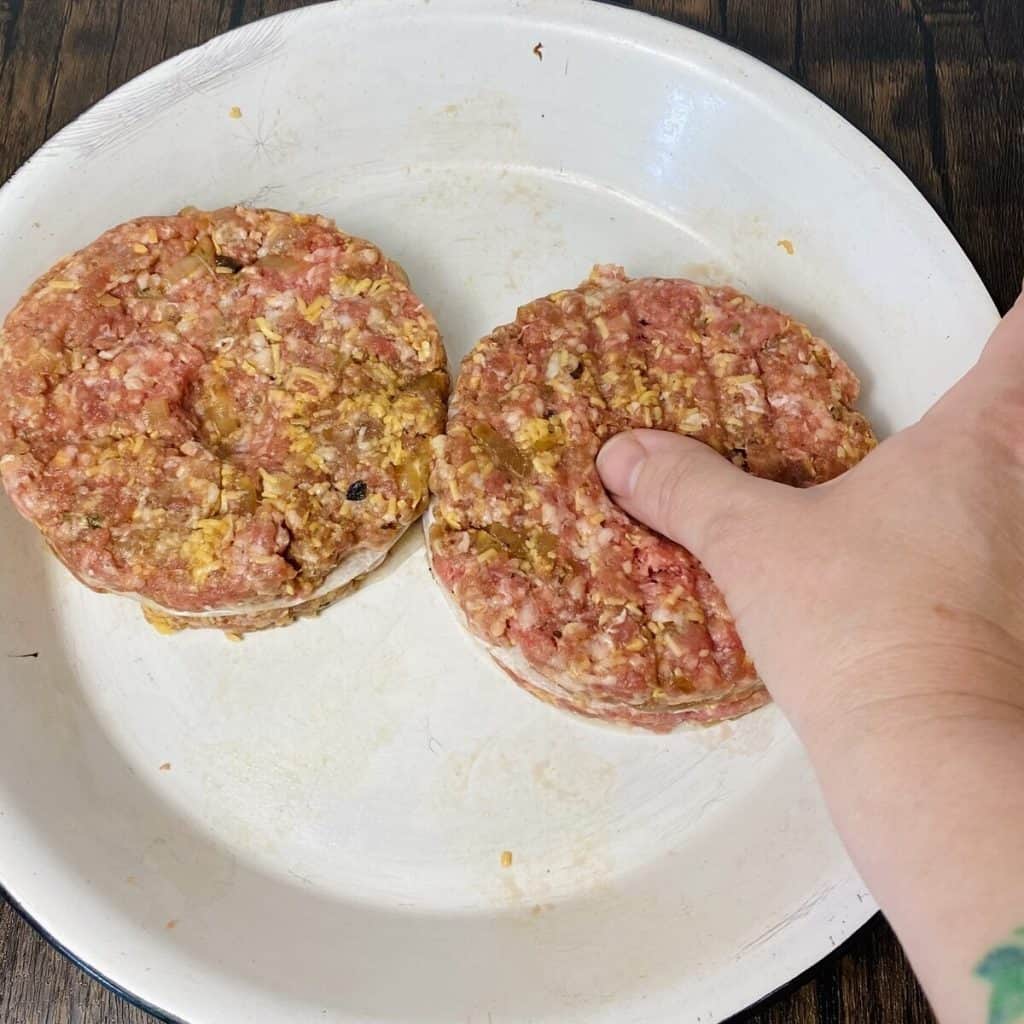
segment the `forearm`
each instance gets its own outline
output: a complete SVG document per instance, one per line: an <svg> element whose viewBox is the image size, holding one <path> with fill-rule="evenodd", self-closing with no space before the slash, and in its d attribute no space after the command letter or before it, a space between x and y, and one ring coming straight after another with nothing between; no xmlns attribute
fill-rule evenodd
<svg viewBox="0 0 1024 1024"><path fill-rule="evenodd" d="M864 879L890 919L944 1022L991 1024L1003 1019L989 1013L992 998L1018 998L1024 1016L1024 973L982 979L974 972L985 956L1013 938L1014 931L1024 927L1024 704L1005 701L1006 682L949 690L953 668L935 681L934 693L905 700L883 699L841 717L805 719L798 727L815 765L833 817Z"/></svg>

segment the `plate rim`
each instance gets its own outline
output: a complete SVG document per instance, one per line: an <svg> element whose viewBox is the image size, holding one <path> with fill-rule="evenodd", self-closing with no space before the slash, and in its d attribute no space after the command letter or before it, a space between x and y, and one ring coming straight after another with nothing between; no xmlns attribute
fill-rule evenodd
<svg viewBox="0 0 1024 1024"><path fill-rule="evenodd" d="M90 965L87 961L68 948L32 916L4 886L0 883L0 898L4 898L12 911L47 944L109 992L153 1017L162 1024L191 1024L187 1020L159 1007L133 992ZM780 995L787 988L803 981L826 964L845 955L848 947L872 922L882 919L881 910L871 910L866 920L855 928L833 949L827 951L797 974L721 1021L720 1024L728 1024Z"/></svg>
<svg viewBox="0 0 1024 1024"><path fill-rule="evenodd" d="M4 202L28 169L51 150L60 148L71 134L71 129L100 115L107 106L116 107L130 89L167 72L170 66L198 54L228 36L237 36L258 31L258 26L311 16L326 9L355 11L386 3L393 8L421 9L432 4L436 9L454 12L470 10L481 12L487 6L491 13L549 11L551 19L567 21L566 12L571 5L584 14L584 19L607 19L609 26L639 23L656 26L668 34L698 39L712 51L727 54L758 73L769 77L793 99L801 101L818 119L824 114L850 143L868 147L880 164L873 170L889 172L906 195L923 202L930 216L930 228L953 243L953 252L966 268L981 298L989 305L997 321L1001 314L988 288L957 237L932 202L913 182L908 175L873 138L855 125L829 102L785 73L743 49L708 32L654 13L621 6L620 0L473 0L472 6L464 0L317 0L312 3L268 16L230 28L151 66L99 98L39 146L0 187L0 216Z"/></svg>
<svg viewBox="0 0 1024 1024"><path fill-rule="evenodd" d="M748 52L707 32L652 13L619 6L616 0L450 0L386 0L393 10L421 11L428 5L448 16L466 16L470 11L479 16L524 15L558 24L570 23L573 18L597 35L633 42L664 58L675 48L694 56L697 65L720 72L723 57L750 74L754 81L768 79L778 96L788 99L799 111L827 127L846 146L859 147L872 174L882 174L889 184L898 188L901 198L915 205L918 220L964 269L961 287L969 283L979 301L991 310L993 325L1000 313L987 287L956 236L933 203L873 138L857 127L826 100L788 75ZM151 66L98 99L36 149L0 187L0 217L19 185L42 159L69 145L73 129L80 131L108 113L124 109L133 89L158 83L189 58L214 47L227 36L255 35L268 24L345 12L359 18L380 5L380 0L322 0L316 3L282 12L228 29ZM167 1024L187 1024L186 1020L143 998L99 970L60 941L0 878L0 890L13 910L50 945L111 992ZM806 965L777 986L738 1009L727 1020L765 1002L801 976L841 953L849 941L876 915L877 907L871 896L848 909L848 922L836 926L843 939L831 949L822 950ZM793 121L793 109L763 101L740 83L742 90L787 120ZM641 25L664 35L660 42L642 38Z"/></svg>
<svg viewBox="0 0 1024 1024"><path fill-rule="evenodd" d="M109 992L124 1000L134 1007L148 1013L163 1024L188 1024L188 1022L153 1004L126 988L95 968L84 959L66 946L51 932L46 928L18 901L4 885L0 883L0 896L15 914L47 944Z"/></svg>

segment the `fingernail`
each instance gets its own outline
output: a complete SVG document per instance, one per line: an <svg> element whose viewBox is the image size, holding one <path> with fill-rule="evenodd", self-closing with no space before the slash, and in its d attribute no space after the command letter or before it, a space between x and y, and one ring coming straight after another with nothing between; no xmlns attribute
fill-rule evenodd
<svg viewBox="0 0 1024 1024"><path fill-rule="evenodd" d="M643 446L629 433L623 433L615 436L604 445L597 457L597 469L606 488L614 494L624 497L632 496L647 453Z"/></svg>

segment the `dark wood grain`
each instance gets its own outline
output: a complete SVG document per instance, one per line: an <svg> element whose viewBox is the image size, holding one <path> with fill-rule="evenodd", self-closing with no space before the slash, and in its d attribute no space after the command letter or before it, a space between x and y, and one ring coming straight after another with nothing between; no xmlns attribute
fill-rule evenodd
<svg viewBox="0 0 1024 1024"><path fill-rule="evenodd" d="M0 895L0 1021L4 1024L134 1024L152 1024L153 1018L106 989L76 967L18 916Z"/></svg>
<svg viewBox="0 0 1024 1024"><path fill-rule="evenodd" d="M897 162L942 215L975 264L1002 310L1017 294L1024 269L1024 4L1011 0L636 0L635 7L691 26L739 46L810 88L879 144ZM156 63L231 27L304 4L291 0L0 0L0 180L4 180L50 135L112 89ZM735 1019L744 1024L927 1024L934 1020L889 927L878 917L829 959L759 1006ZM5 1024L145 1024L155 1019L104 989L42 939L0 895L0 1023Z"/></svg>

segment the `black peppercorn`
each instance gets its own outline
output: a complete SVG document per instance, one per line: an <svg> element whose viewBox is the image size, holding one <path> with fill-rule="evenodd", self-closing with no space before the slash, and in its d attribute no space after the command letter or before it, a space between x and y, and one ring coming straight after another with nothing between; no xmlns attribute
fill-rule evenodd
<svg viewBox="0 0 1024 1024"><path fill-rule="evenodd" d="M224 268L229 269L232 273L236 273L244 267L241 262L225 254L217 254L215 258L215 265L220 268Z"/></svg>
<svg viewBox="0 0 1024 1024"><path fill-rule="evenodd" d="M350 501L362 501L367 497L368 491L367 485L364 481L360 480L351 484L346 491L346 499Z"/></svg>

